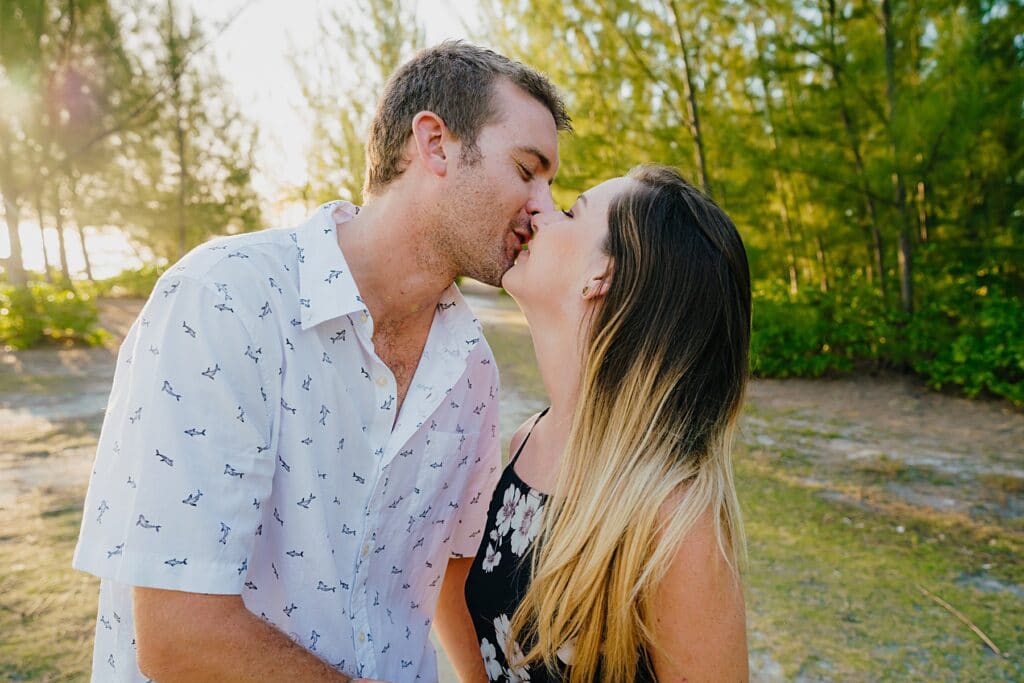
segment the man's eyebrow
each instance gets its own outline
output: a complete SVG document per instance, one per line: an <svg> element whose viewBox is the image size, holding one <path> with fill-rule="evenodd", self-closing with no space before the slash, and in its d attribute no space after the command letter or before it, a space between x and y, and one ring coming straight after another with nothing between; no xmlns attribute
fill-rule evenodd
<svg viewBox="0 0 1024 683"><path fill-rule="evenodd" d="M540 150L533 146L519 146L515 150L522 153L531 154L537 157L544 171L551 169L551 160Z"/></svg>

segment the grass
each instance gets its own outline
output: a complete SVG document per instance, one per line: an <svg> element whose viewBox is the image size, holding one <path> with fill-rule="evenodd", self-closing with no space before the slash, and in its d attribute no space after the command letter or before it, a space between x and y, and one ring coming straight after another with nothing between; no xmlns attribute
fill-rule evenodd
<svg viewBox="0 0 1024 683"><path fill-rule="evenodd" d="M81 516L81 499L77 496L44 491L36 491L19 499L17 504L5 510L5 522L0 540L0 566L5 568L0 580L0 678L11 681L76 681L88 679L99 580L72 570L70 564Z"/></svg>
<svg viewBox="0 0 1024 683"><path fill-rule="evenodd" d="M1024 478L1017 476L1006 474L994 473L982 474L980 478L984 485L1007 496L1019 496L1024 495Z"/></svg>
<svg viewBox="0 0 1024 683"><path fill-rule="evenodd" d="M1024 585L1024 569L1018 560L1024 547L1021 539L996 528L969 524L961 519L917 510L879 512L823 499L814 489L794 484L761 463L738 458L737 473L745 512L751 562L748 577L748 602L751 652L768 655L780 666L786 681L802 676L814 680L1021 680L1024 675L1024 603L1007 591L984 591L963 582L963 578L983 574L1004 584ZM955 606L1010 656L997 658L965 624L920 592L920 585Z"/></svg>
<svg viewBox="0 0 1024 683"><path fill-rule="evenodd" d="M899 459L882 454L875 457L856 462L851 469L860 474L865 475L865 480L874 483L888 481L893 481L904 483L926 482L938 486L954 486L957 482L957 478L929 467L909 464Z"/></svg>
<svg viewBox="0 0 1024 683"><path fill-rule="evenodd" d="M861 681L892 680L1021 680L1024 676L1024 603L1007 591L986 591L963 579L982 575L1006 585L1024 586L1024 569L1018 560L1024 550L1022 538L996 528L966 523L964 519L911 509L876 511L823 499L815 489L798 484L771 464L738 454L737 475L745 512L751 561L748 573L748 604L751 650L756 659L774 661L786 679ZM0 580L0 676L8 680L64 681L87 680L97 593L97 580L71 570L70 560L80 521L80 499L73 494L39 491L21 498L8 513L0 541L0 566L7 567ZM920 584L960 610L1010 656L997 658L965 625L918 590Z"/></svg>

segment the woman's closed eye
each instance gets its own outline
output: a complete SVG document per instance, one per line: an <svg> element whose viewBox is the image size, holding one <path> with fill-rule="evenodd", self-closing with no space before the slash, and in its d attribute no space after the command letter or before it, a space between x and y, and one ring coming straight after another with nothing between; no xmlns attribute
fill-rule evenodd
<svg viewBox="0 0 1024 683"><path fill-rule="evenodd" d="M569 209L564 209L561 211L565 216L569 218L573 218L574 216L571 208Z"/></svg>

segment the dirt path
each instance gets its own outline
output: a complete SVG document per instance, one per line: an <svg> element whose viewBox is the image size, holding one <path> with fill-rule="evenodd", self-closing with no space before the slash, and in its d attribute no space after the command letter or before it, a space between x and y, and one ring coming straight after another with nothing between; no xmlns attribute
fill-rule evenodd
<svg viewBox="0 0 1024 683"><path fill-rule="evenodd" d="M741 438L755 456L784 467L804 483L825 489L825 495L862 498L868 504L895 502L955 514L1024 531L1024 415L1005 404L961 399L932 392L913 379L889 376L830 380L760 380L752 382ZM141 300L109 299L101 301L101 319L115 337L107 349L35 350L0 354L0 508L34 487L81 486L85 480L109 391L117 345L140 310ZM502 369L505 392L503 431L508 433L543 403L543 392L534 367L528 327L512 301L483 286L469 285L463 289L485 327Z"/></svg>
<svg viewBox="0 0 1024 683"><path fill-rule="evenodd" d="M753 383L744 424L744 440L805 478L808 484L834 488L839 496L852 485L869 488L874 500L897 502L967 516L973 520L1024 530L1024 415L1005 404L970 400L938 394L909 378L889 376L830 380L762 380Z"/></svg>
<svg viewBox="0 0 1024 683"><path fill-rule="evenodd" d="M863 584L874 590L888 590L880 580L843 584L837 566L824 573L820 562L794 557L785 550L795 544L813 554L837 551L825 541L834 531L813 528L816 513L823 521L836 518L850 534L878 534L867 548L884 547L884 557L865 563L862 571L873 572L883 560L893 576L907 573L890 538L908 524L907 537L917 537L911 527L914 516L946 519L928 532L943 541L945 529L968 527L985 536L985 548L1006 538L1017 548L1024 535L1024 414L999 403L966 400L931 392L912 379L891 376L827 380L752 381L736 458L771 477L759 480L761 489L742 492L760 513L750 522L784 516L789 504L769 497L780 490L773 481L824 502L812 504L792 499L800 512L782 522L784 533L772 526L761 529L754 542L771 539L771 545L758 547L765 575L752 574L750 613L751 666L754 680L843 680L828 671L863 672L867 664L845 662L845 648L829 651L831 639L800 649L801 641L784 637L793 618L809 618L799 610L824 599L817 588L834 581L830 591L844 606L827 605L804 639L822 631L842 639L854 637L856 629L835 627L831 620L841 611L847 620L871 620L870 597L855 592ZM105 349L38 350L0 353L0 512L39 500L77 501L84 491L110 389L118 345L142 306L139 300L101 300L101 319L115 337ZM488 288L467 285L465 294L484 325L503 375L502 433L508 436L527 417L544 405L544 393L534 362L529 328L513 302ZM948 591L971 589L971 600L987 604L995 619L1016 622L1024 596L1024 582L1014 573L990 576L991 560L979 560L937 576ZM874 658L890 658L900 635L873 630L874 636L848 644L851 652L871 651ZM935 634L957 626L946 621L911 635L940 647ZM440 681L456 680L442 656ZM907 645L921 658L929 644ZM856 546L860 538L845 538L843 548ZM850 610L864 604L862 617ZM90 632L90 612L83 633ZM873 629L887 626L872 620Z"/></svg>

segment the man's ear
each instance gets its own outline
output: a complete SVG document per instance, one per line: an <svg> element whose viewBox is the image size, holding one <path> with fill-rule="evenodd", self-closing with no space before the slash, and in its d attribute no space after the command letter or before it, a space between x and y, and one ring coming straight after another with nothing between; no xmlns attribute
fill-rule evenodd
<svg viewBox="0 0 1024 683"><path fill-rule="evenodd" d="M447 127L442 119L436 114L430 111L421 111L414 118L412 124L412 134L415 146L415 153L423 165L431 172L439 176L446 175L448 164L448 156L444 144L448 135Z"/></svg>

